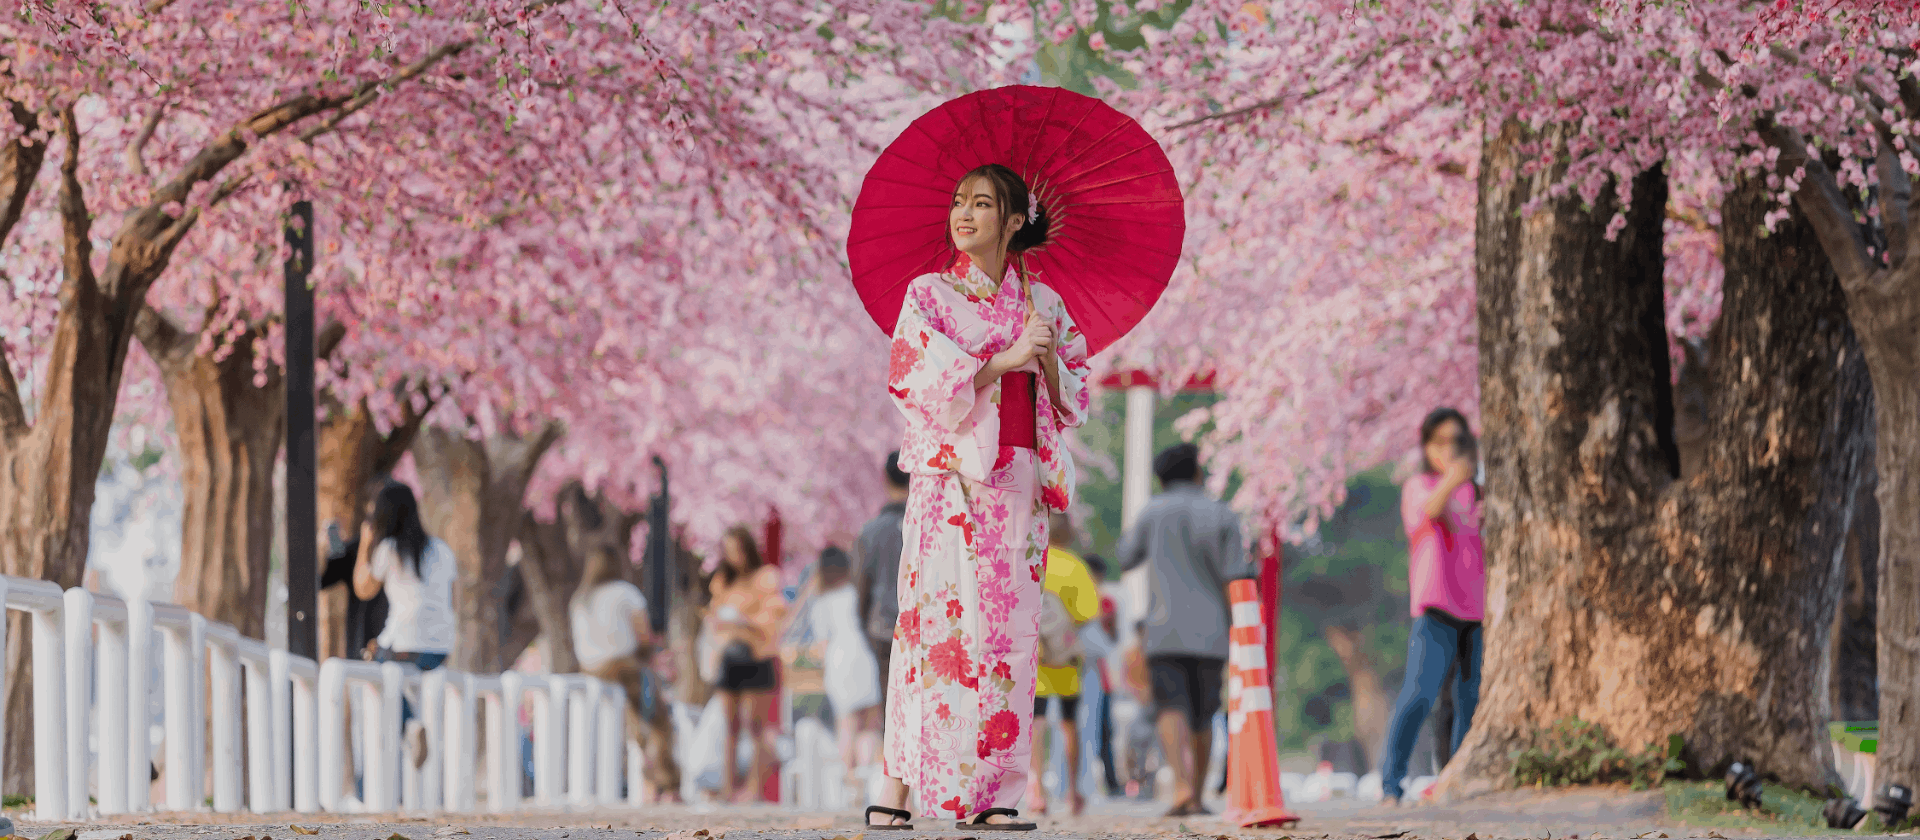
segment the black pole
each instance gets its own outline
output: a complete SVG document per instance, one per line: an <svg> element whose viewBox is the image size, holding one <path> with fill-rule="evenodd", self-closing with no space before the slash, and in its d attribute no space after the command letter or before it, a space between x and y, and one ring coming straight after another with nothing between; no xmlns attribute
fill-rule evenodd
<svg viewBox="0 0 1920 840"><path fill-rule="evenodd" d="M290 653L317 659L317 545L314 362L314 302L308 279L313 260L313 213L310 201L295 201L285 229L290 255L285 264L285 365L286 525L288 612L288 644Z"/></svg>
<svg viewBox="0 0 1920 840"><path fill-rule="evenodd" d="M663 634L667 632L670 598L668 566L670 541L668 533L668 511L669 507L667 469L662 459L654 455L653 462L660 472L660 490L650 501L648 521L649 525L646 554L649 608L649 622L654 633Z"/></svg>

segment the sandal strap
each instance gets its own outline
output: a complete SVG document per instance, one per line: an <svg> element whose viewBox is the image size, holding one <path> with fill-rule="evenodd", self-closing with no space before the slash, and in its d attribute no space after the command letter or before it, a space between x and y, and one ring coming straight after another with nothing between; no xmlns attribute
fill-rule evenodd
<svg viewBox="0 0 1920 840"><path fill-rule="evenodd" d="M869 821L873 814L877 812L885 816L911 821L912 817L911 813L905 810L891 808L883 806L873 805L867 807L863 818Z"/></svg>
<svg viewBox="0 0 1920 840"><path fill-rule="evenodd" d="M985 824L986 819L993 816L1005 816L1011 818L1018 817L1019 813L1016 809L995 807L983 810L977 813L967 820L967 824L980 825Z"/></svg>

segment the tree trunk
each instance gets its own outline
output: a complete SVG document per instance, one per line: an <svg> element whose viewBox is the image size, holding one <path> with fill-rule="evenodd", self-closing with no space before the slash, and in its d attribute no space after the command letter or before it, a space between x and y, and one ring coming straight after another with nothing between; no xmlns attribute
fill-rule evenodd
<svg viewBox="0 0 1920 840"><path fill-rule="evenodd" d="M1795 210L1806 214L1846 294L1846 308L1872 383L1874 408L1876 496L1880 524L1876 589L1878 716L1877 780L1911 787L1920 782L1920 471L1913 467L1920 462L1920 206L1913 201L1913 180L1901 164L1898 140L1883 126L1876 125L1876 216L1863 223L1856 190L1843 189L1833 171L1838 160L1823 159L1797 131L1764 114L1755 124L1762 137L1779 152L1776 173L1803 175L1793 195ZM1903 79L1899 98L1904 119L1920 117L1920 89Z"/></svg>
<svg viewBox="0 0 1920 840"><path fill-rule="evenodd" d="M1364 636L1359 630L1341 625L1329 625L1322 628L1329 645L1341 661L1347 673L1354 718L1355 737L1363 747L1363 762L1369 769L1378 769L1382 758L1379 752L1386 741L1394 700L1385 687L1377 666L1366 649Z"/></svg>
<svg viewBox="0 0 1920 840"><path fill-rule="evenodd" d="M62 113L60 133L66 137L59 202L64 241L60 304L47 349L34 420L30 425L4 345L0 343L0 571L16 576L46 579L68 588L80 582L88 551L90 515L97 477L102 467L136 315L146 293L197 216L168 217L159 203L131 211L113 236L103 271L93 270L91 220L77 174L80 136L71 107ZM31 682L27 622L10 615L6 730L19 736L6 739L6 789L11 792L31 790L32 747ZM0 190L10 191L0 205L0 243L10 231L45 149L34 144L0 158ZM24 110L10 102L16 121Z"/></svg>
<svg viewBox="0 0 1920 840"><path fill-rule="evenodd" d="M523 514L517 539L520 546L518 572L525 589L524 607L539 630L534 638L539 644L542 658L550 673L570 673L580 670L574 649L568 609L570 598L581 574L581 559L573 555L567 544L565 522L540 522L530 511ZM502 659L509 661L520 654L518 650L502 650Z"/></svg>
<svg viewBox="0 0 1920 840"><path fill-rule="evenodd" d="M1726 274L1722 315L1709 336L1708 445L1698 474L1681 482L1663 309L1661 226L1667 187L1658 169L1636 178L1627 223L1614 242L1603 235L1617 205L1608 197L1586 211L1577 197L1549 198L1530 216L1519 210L1560 176L1557 170L1519 177L1521 131L1509 126L1484 149L1477 237L1478 316L1487 480L1488 631L1482 697L1472 729L1442 780L1443 793L1460 796L1511 783L1511 753L1530 745L1534 732L1566 717L1600 724L1620 747L1637 750L1679 734L1690 770L1712 774L1740 758L1787 786L1824 790L1834 780L1826 734L1828 633L1840 591L1846 491L1858 485L1861 422L1842 413L1834 384L1845 371L1846 313L1839 287L1803 217L1794 216L1769 237L1760 235L1767 200L1759 183L1738 184L1722 212ZM1558 148L1563 128L1545 139Z"/></svg>
<svg viewBox="0 0 1920 840"><path fill-rule="evenodd" d="M670 607L669 624L669 644L677 666L676 692L680 701L698 707L704 707L713 692L713 687L700 678L696 642L701 628L701 618L711 596L698 558L676 539L672 541L670 554L676 564L669 576L677 594Z"/></svg>
<svg viewBox="0 0 1920 840"><path fill-rule="evenodd" d="M200 336L182 330L148 307L135 322L136 335L161 369L179 443L184 497L183 540L174 600L210 619L229 623L251 638L264 638L269 558L274 527L272 471L281 447L285 393L278 366L269 366L264 385L256 386L254 366L260 330L250 329L238 337L223 359L199 353Z"/></svg>
<svg viewBox="0 0 1920 840"><path fill-rule="evenodd" d="M438 427L428 427L416 438L412 449L419 476L422 511L428 531L446 541L455 554L461 571L454 595L458 637L449 665L457 670L479 673L497 672L504 666L500 654L507 619L501 608L508 548L519 526L525 489L540 458L560 436L559 426L550 423L529 437L498 435L477 441Z"/></svg>
<svg viewBox="0 0 1920 840"><path fill-rule="evenodd" d="M350 407L328 398L326 415L318 426L316 489L317 522L323 530L329 522L335 524L344 540L357 535L369 498L367 493L373 479L392 471L413 442L433 401L423 389L416 389L426 406L416 411L410 399L399 423L386 433L381 433L364 401ZM317 608L320 657L357 657L358 651L345 651L345 622L348 599L346 586L338 586L319 591ZM345 332L331 323L318 339L316 357L325 358Z"/></svg>
<svg viewBox="0 0 1920 840"><path fill-rule="evenodd" d="M1879 740L1876 779L1912 787L1920 784L1920 256L1908 256L1884 282L1849 286L1849 311L1873 382L1878 512L1881 525L1877 587L1877 659Z"/></svg>

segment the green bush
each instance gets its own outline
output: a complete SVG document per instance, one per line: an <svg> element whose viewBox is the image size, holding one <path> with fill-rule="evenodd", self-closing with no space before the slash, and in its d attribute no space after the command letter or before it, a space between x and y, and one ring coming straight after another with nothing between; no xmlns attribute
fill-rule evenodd
<svg viewBox="0 0 1920 840"><path fill-rule="evenodd" d="M1678 738L1671 738L1665 749L1653 744L1636 753L1617 747L1601 725L1569 717L1556 723L1552 727L1534 731L1531 746L1510 753L1513 762L1512 775L1517 784L1527 786L1555 786L1619 782L1630 783L1636 790L1659 784L1666 775L1681 770L1684 765L1678 758L1681 745Z"/></svg>

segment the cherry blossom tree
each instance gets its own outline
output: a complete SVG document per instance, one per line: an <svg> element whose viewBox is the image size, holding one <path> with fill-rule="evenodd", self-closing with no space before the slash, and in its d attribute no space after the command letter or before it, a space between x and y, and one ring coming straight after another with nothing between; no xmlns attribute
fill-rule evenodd
<svg viewBox="0 0 1920 840"><path fill-rule="evenodd" d="M1885 181L1904 203L1903 178L1869 175L1873 133L1896 152L1895 114L1881 113L1912 55L1904 15L1846 3L1760 15L1744 4L1550 3L1192 3L1169 28L1144 30L1145 45L1111 61L1137 78L1136 107L1193 149L1197 184L1209 167L1245 166L1244 148L1300 163L1292 183L1258 188L1338 197L1351 169L1318 166L1329 146L1364 150L1362 168L1464 169L1478 157L1472 274L1478 333L1480 406L1487 433L1492 621L1485 702L1453 783L1504 783L1507 755L1560 715L1598 720L1629 748L1680 733L1693 765L1709 770L1743 754L1798 785L1823 785L1824 694L1775 687L1749 658L1817 673L1840 580L1830 563L1871 479L1877 437L1881 507L1889 506L1889 440L1915 440L1913 423L1888 410L1887 388L1910 389L1912 369L1873 360L1902 354L1895 330L1862 319L1863 289L1831 235L1888 211L1854 203L1839 187ZM1393 312L1361 275L1325 285L1329 309L1373 347L1360 367L1335 354L1329 367L1351 380L1344 402L1313 386L1311 350L1232 378L1214 450L1248 472L1277 474L1254 505L1331 483L1349 452L1372 459L1368 398L1411 393L1440 365L1409 350L1405 326L1448 316L1439 296ZM1422 223L1400 215L1352 213L1345 199L1303 205L1294 225L1354 232L1322 241L1282 239L1281 252L1304 264L1344 265L1378 247L1389 276L1415 287L1427 269L1393 263L1393 235ZM1682 477L1671 365L1674 321L1704 335L1704 441L1697 473ZM1262 331L1306 347L1324 332L1315 295L1278 299L1298 286L1281 281L1238 305L1283 314ZM1083 33L1150 4L1085 2L1041 7ZM1772 125L1827 139L1838 175L1824 183L1796 169L1806 159ZM1864 86L1821 81L1862 54L1889 57ZM1334 420L1304 448L1273 444L1295 416L1302 425ZM1264 427L1235 424L1272 415L1294 397L1313 402ZM1142 341L1181 342L1193 331L1191 317ZM1650 694L1611 689L1615 674L1639 674ZM1901 539L1881 525L1882 568L1890 568ZM1906 308L1876 301L1868 318L1900 323ZM1759 533L1823 535L1812 541L1755 536L1755 521L1772 522ZM1700 668L1697 629L1720 654ZM1759 629L1783 625L1810 628L1789 640ZM1826 208L1808 207L1808 183L1825 190ZM1594 639L1624 637L1634 646L1597 649ZM1402 408L1398 432L1429 404ZM1726 288L1718 317L1710 295L1717 281ZM1693 569L1684 587L1661 570ZM1232 403L1250 393L1252 408L1236 417ZM1256 235L1234 241L1242 250L1263 247ZM1797 189L1797 214L1780 202ZM1632 628L1606 623L1633 614Z"/></svg>
<svg viewBox="0 0 1920 840"><path fill-rule="evenodd" d="M394 7L345 2L247 7L197 2L85 3L34 1L5 23L0 238L10 272L0 355L0 455L11 478L4 507L7 571L75 584L86 553L86 517L132 338L146 340L167 379L177 427L213 428L182 475L204 487L206 533L225 547L193 553L209 568L264 569L262 542L220 523L255 515L271 459L271 436L244 429L246 399L270 406L280 356L277 294L281 211L295 197L323 206L340 232L315 276L325 293L328 400L362 425L337 436L340 451L384 461L431 406L472 405L480 388L545 381L547 388L492 395L509 423L532 424L592 344L531 340L532 335L567 336L579 311L606 302L591 275L554 288L478 258L520 259L504 242L538 240L555 252L592 247L599 230L582 218L666 201L684 214L700 194L724 216L785 219L786 227L751 229L820 255L833 201L808 203L806 187L838 176L821 168L813 146L865 126L869 110L846 107L839 91L881 74L913 90L947 88L985 40L976 29L929 18L924 7L878 2L668 5L519 2ZM379 250L380 274L356 273L344 254ZM644 308L600 312L634 330L653 322ZM672 239L672 212L639 231L652 244ZM189 603L245 625L247 606ZM404 335L414 354L362 339ZM225 584L183 588L190 602ZM701 268L690 272L652 273L678 284ZM388 440L367 446L369 423ZM257 590L261 576L246 571L242 586ZM501 331L527 339L489 343Z"/></svg>

